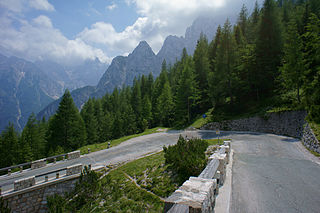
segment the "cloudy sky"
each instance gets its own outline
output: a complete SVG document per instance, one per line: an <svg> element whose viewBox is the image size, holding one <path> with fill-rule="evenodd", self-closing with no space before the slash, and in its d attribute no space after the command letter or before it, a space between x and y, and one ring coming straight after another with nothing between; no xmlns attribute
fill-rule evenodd
<svg viewBox="0 0 320 213"><path fill-rule="evenodd" d="M255 0L93 0L89 1L81 0L0 0L0 52L17 56L33 61L37 60L48 59L64 64L78 63L84 60L98 58L104 62L110 63L113 57L120 55L126 55L134 49L141 40L146 40L150 45L156 54L159 50L165 38L169 35L183 36L186 29L198 16L208 15L212 16L224 14L228 17L237 15L243 3L247 5L249 12L253 9Z"/></svg>

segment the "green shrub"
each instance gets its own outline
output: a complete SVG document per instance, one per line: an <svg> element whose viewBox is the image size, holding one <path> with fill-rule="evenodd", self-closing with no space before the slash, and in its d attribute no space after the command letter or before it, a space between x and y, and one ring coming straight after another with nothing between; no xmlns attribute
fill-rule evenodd
<svg viewBox="0 0 320 213"><path fill-rule="evenodd" d="M172 146L167 147L163 147L165 160L165 163L171 165L172 170L176 172L179 176L181 181L183 182L191 176L198 176L204 168L206 164L205 152L208 146L208 142L204 140L199 139L195 139L185 140L180 134L177 144Z"/></svg>

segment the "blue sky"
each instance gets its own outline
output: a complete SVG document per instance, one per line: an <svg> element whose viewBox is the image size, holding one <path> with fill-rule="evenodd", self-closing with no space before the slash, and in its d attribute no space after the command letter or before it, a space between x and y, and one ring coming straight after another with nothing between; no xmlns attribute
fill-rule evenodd
<svg viewBox="0 0 320 213"><path fill-rule="evenodd" d="M63 64L77 64L85 60L99 58L102 62L110 63L113 57L120 55L127 55L134 49L141 40L146 40L155 52L159 51L165 38L169 35L183 36L187 27L191 25L193 20L202 15L215 17L222 16L228 18L237 16L243 3L247 5L249 11L253 8L255 0L93 0L89 1L81 0L0 0L0 53L17 56L31 61L40 60L51 60Z"/></svg>

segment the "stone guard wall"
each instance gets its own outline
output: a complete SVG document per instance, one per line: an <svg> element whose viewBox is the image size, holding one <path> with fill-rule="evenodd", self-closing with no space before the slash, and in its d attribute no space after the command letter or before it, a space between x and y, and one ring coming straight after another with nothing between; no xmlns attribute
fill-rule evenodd
<svg viewBox="0 0 320 213"><path fill-rule="evenodd" d="M218 122L209 123L200 128L203 130L216 130L218 129L228 131L248 131L255 132L270 133L279 135L283 135L297 138L301 138L301 140L305 146L311 150L316 152L320 154L320 146L319 142L313 133L309 125L305 120L307 113L304 111L288 111L290 112L270 113L266 114L266 116L257 116L248 118Z"/></svg>
<svg viewBox="0 0 320 213"><path fill-rule="evenodd" d="M46 182L46 183L34 186L21 190L16 193L3 196L3 199L7 202L13 213L17 213L38 212L48 212L47 205L47 197L55 194L64 195L64 193L71 191L75 186L76 183L79 179L80 174L76 175L70 176L66 178L59 179L53 182Z"/></svg>

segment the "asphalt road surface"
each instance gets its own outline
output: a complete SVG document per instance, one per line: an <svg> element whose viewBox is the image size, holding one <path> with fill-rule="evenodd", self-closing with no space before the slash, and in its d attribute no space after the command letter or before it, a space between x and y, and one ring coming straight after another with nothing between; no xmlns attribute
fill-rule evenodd
<svg viewBox="0 0 320 213"><path fill-rule="evenodd" d="M233 161L232 190L231 195L230 212L241 213L253 213L262 212L279 213L283 212L287 213L294 212L320 212L320 164L319 159L310 154L301 144L298 140L287 137L261 133L221 132L220 138L229 138L233 139L232 148L234 150ZM51 164L45 167L33 170L25 170L21 173L15 173L10 176L0 176L0 185L3 191L12 189L15 180L55 170L79 163L97 165L105 165L114 164L131 160L141 157L149 153L160 151L164 145L175 144L180 134L189 138L194 137L198 137L206 139L218 137L214 131L172 131L165 133L158 133L134 138L114 147L85 155L78 159Z"/></svg>
<svg viewBox="0 0 320 213"><path fill-rule="evenodd" d="M230 212L235 213L301 213L320 213L320 166L319 159L310 154L301 144L298 140L286 137L269 134L243 134L241 135L233 135L230 137L234 139L233 147L234 151L233 159L232 178L232 192Z"/></svg>

